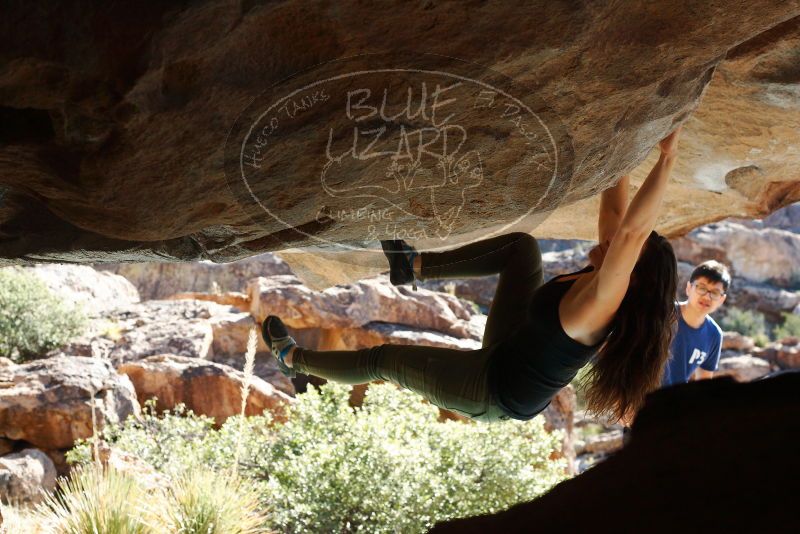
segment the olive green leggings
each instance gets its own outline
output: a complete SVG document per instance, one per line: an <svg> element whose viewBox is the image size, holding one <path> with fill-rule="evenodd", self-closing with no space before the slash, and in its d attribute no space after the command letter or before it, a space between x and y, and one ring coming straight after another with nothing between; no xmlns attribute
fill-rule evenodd
<svg viewBox="0 0 800 534"><path fill-rule="evenodd" d="M411 345L383 345L361 350L314 351L300 348L293 355L293 367L300 372L347 384L358 384L378 380L389 381L420 394L435 405L480 421L489 421L507 418L497 405L490 392L488 381L489 360L500 343L526 321L530 302L534 292L543 284L541 254L536 239L526 233L511 233L471 244L443 253L421 253L421 279L468 278L500 273L497 290L490 308L481 349L467 350Z"/></svg>

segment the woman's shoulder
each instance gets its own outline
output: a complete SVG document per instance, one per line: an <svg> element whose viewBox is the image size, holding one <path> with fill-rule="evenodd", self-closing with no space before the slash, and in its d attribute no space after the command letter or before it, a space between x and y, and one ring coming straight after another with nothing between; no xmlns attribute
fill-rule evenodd
<svg viewBox="0 0 800 534"><path fill-rule="evenodd" d="M607 335L609 326L617 309L611 309L602 302L595 298L597 282L596 271L585 270L583 274L576 277L576 282L570 285L564 284L566 288L558 308L559 318L561 325L567 335L584 345L593 346L604 339Z"/></svg>

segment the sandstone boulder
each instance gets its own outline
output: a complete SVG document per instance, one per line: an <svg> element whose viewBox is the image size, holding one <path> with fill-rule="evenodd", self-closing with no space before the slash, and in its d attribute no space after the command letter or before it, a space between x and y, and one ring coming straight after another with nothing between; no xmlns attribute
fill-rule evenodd
<svg viewBox="0 0 800 534"><path fill-rule="evenodd" d="M493 275L491 276L463 279L432 280L420 281L419 287L434 291L452 294L460 298L474 302L488 311L495 294L498 281L500 275Z"/></svg>
<svg viewBox="0 0 800 534"><path fill-rule="evenodd" d="M715 376L730 376L739 382L747 382L761 377L768 374L773 369L768 361L749 355L741 355L721 359Z"/></svg>
<svg viewBox="0 0 800 534"><path fill-rule="evenodd" d="M253 374L257 377L273 386L276 390L285 394L291 397L295 397L296 391L293 381L281 373L277 366L277 362L275 358L271 353L265 352L257 352L254 358ZM211 359L212 362L222 364L239 371L243 371L245 363L244 354L235 355L221 354L215 354Z"/></svg>
<svg viewBox="0 0 800 534"><path fill-rule="evenodd" d="M16 453L0 457L0 501L5 503L22 504L35 504L42 501L44 492L49 492L54 490L56 486L56 470L51 460L40 450L29 448Z"/></svg>
<svg viewBox="0 0 800 534"><path fill-rule="evenodd" d="M739 352L745 352L749 351L755 347L755 343L753 339L737 332L725 331L723 333L722 350L729 350Z"/></svg>
<svg viewBox="0 0 800 534"><path fill-rule="evenodd" d="M216 315L209 319L212 331L212 355L237 355L242 356L246 353L250 331L255 330L256 334L257 352L268 352L269 350L260 333L260 326L248 312L237 312L231 309L229 313Z"/></svg>
<svg viewBox="0 0 800 534"><path fill-rule="evenodd" d="M763 227L780 229L789 231L800 235L800 203L796 203L781 209L766 217L762 221Z"/></svg>
<svg viewBox="0 0 800 534"><path fill-rule="evenodd" d="M768 228L774 228L788 231L796 234L800 234L800 201L780 209L761 219L732 218L733 221L751 228L761 229Z"/></svg>
<svg viewBox="0 0 800 534"><path fill-rule="evenodd" d="M176 293L165 298L165 300L201 300L214 302L221 305L233 307L243 311L249 310L250 306L250 302L248 297L245 293L230 291L229 292L215 293L184 292Z"/></svg>
<svg viewBox="0 0 800 534"><path fill-rule="evenodd" d="M778 352L777 348L777 344L772 343L767 345L764 347L756 347L751 351L751 355L758 358L768 361L772 365L778 366L777 357Z"/></svg>
<svg viewBox="0 0 800 534"><path fill-rule="evenodd" d="M694 264L711 259L715 259L729 266L736 281L744 279L760 283L768 283L785 287L792 287L797 284L796 266L800 264L800 235L788 231L773 228L759 229L749 228L736 222L725 221L705 226L692 231L686 236L672 241L676 254L681 260Z"/></svg>
<svg viewBox="0 0 800 534"><path fill-rule="evenodd" d="M220 426L228 417L241 413L241 409L244 374L224 365L176 355L164 354L149 357L122 365L118 371L127 375L135 386L138 399L141 403L153 397L158 399L156 406L158 410L172 409L179 404L183 404L194 413L213 417ZM259 415L267 411L279 418L283 417L284 406L292 401L291 397L277 390L270 384L257 377L252 377L245 411L245 415Z"/></svg>
<svg viewBox="0 0 800 534"><path fill-rule="evenodd" d="M39 279L55 294L70 303L77 304L89 315L96 315L110 308L127 305L139 302L140 298L137 290L130 282L123 277L109 272L99 272L87 265L57 264L42 264L22 268Z"/></svg>
<svg viewBox="0 0 800 534"><path fill-rule="evenodd" d="M468 350L475 350L481 348L481 342L475 339L455 337L438 332L402 325L378 322L371 322L359 328L345 328L328 336L325 350L346 349L358 349L371 347L383 344L410 345L420 345ZM482 330L482 326L478 325L474 328Z"/></svg>
<svg viewBox="0 0 800 534"><path fill-rule="evenodd" d="M212 296L200 294L200 299L173 299L161 301L149 301L109 311L102 317L91 322L87 333L50 352L49 356L62 355L88 356L110 360L116 365L158 353L171 353L204 359L230 360L243 357L246 351L250 328L260 328L248 312L241 312L239 308L217 303ZM259 333L257 337L257 351L264 352L268 350Z"/></svg>
<svg viewBox="0 0 800 534"><path fill-rule="evenodd" d="M117 423L140 412L133 385L127 377L117 374L109 362L85 357L54 357L11 367L0 367L0 436L12 440L23 440L43 449L59 449L71 447L77 439L89 437L109 423Z"/></svg>
<svg viewBox="0 0 800 534"><path fill-rule="evenodd" d="M39 261L232 260L265 251L317 244L321 239L347 245L368 238L370 221L327 220L318 214L329 205L354 204L353 199L336 199L319 180L326 150L322 138L331 128L343 135L352 128L339 99L309 109L258 157L275 164L258 198L274 201L282 218L252 221L256 205L243 205L227 188L225 166L236 168L240 138L233 134L228 153L224 149L228 134L247 130L259 109L241 113L266 88L299 72L316 81L352 71L327 62L377 50L423 50L431 54L427 61L392 61L389 66L438 67L479 79L512 81L522 100L544 118L555 140L547 158L560 164L549 181L531 183L522 178L537 170L509 122L472 111L462 118L488 177L465 203L444 206L461 209L454 236L496 229L498 216L521 217L534 206L537 217L568 202L591 197L642 163L651 147L678 123L687 122L684 156L678 164L661 227L675 234L727 215L766 212L796 199L797 123L795 70L800 8L795 1L633 3L620 10L616 4L531 2L524 5L486 4L458 11L445 4L395 3L389 11L367 9L351 0L338 7L310 10L298 3L247 3L238 8L220 0L176 7L159 3L146 7L126 2L102 8L71 8L69 2L57 2L30 18L22 4L9 7L0 28L11 45L0 83L6 125L0 171L4 178L0 256L14 263ZM547 219L564 238L594 232L595 223L582 204L569 205L564 217ZM416 217L433 221L433 205L412 189L392 200ZM378 166L343 172L339 182L362 181L367 188L380 186L387 168ZM69 32L98 20L105 32ZM274 90L290 89L309 80L293 78ZM382 65L360 58L357 66L374 69ZM633 175L636 183L653 161L649 160ZM119 42L139 43L129 51L120 52ZM304 20L299 34L285 22Z"/></svg>
<svg viewBox="0 0 800 534"><path fill-rule="evenodd" d="M287 263L275 254L266 253L230 263L218 264L208 261L203 261L192 263L156 263L150 262L140 263L96 264L98 270L113 272L126 278L137 288L143 300L154 300L165 299L178 293L191 292L213 294L218 291L223 292L238 292L244 289L243 282L259 276L286 275L292 273Z"/></svg>
<svg viewBox="0 0 800 534"><path fill-rule="evenodd" d="M200 358L208 358L213 349L214 333L211 320L215 317L241 316L237 309L207 301L187 300L166 300L162 301L149 301L109 311L103 318L93 322L87 333L50 354L75 355L85 355L110 360L116 365L160 353L170 353Z"/></svg>
<svg viewBox="0 0 800 534"><path fill-rule="evenodd" d="M757 311L764 314L767 319L773 322L778 322L782 319L781 314L791 312L800 304L800 291L793 291L758 283L750 283L746 281L734 280L734 284L729 292L724 306L730 306Z"/></svg>
<svg viewBox="0 0 800 534"><path fill-rule="evenodd" d="M775 360L783 369L795 369L800 368L800 339L795 337L791 337L782 340L776 344L776 353Z"/></svg>
<svg viewBox="0 0 800 534"><path fill-rule="evenodd" d="M69 475L73 467L67 460L66 454L71 450L71 447L67 448L61 449L41 449L43 453L47 455L53 463L57 474L60 477Z"/></svg>
<svg viewBox="0 0 800 534"><path fill-rule="evenodd" d="M248 287L251 303L251 314L260 322L269 315L278 315L291 328L325 328L334 329L358 327L374 322L394 323L441 332L455 337L479 340L483 334L470 321L472 317L478 314L469 304L451 295L424 290L414 291L409 287L391 285L385 276L364 280L351 285L331 287L321 292L314 291L302 284L300 280L292 276L276 276L268 278L258 278L250 281Z"/></svg>
<svg viewBox="0 0 800 534"><path fill-rule="evenodd" d="M576 455L590 454L601 455L606 455L617 451L623 447L623 434L621 430L614 430L609 432L605 432L595 436L591 436L579 444L576 448Z"/></svg>

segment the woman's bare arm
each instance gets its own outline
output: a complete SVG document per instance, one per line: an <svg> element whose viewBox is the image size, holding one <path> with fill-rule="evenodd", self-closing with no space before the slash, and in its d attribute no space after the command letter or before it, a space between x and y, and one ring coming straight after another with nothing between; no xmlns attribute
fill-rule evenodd
<svg viewBox="0 0 800 534"><path fill-rule="evenodd" d="M658 161L632 200L609 248L602 265L598 272L596 294L597 299L613 306L615 312L627 290L631 273L637 261L644 243L655 226L666 189L668 180L677 158L677 141L680 127L659 143L661 154Z"/></svg>
<svg viewBox="0 0 800 534"><path fill-rule="evenodd" d="M598 219L598 239L601 246L607 248L613 238L623 219L627 209L628 201L629 177L626 175L621 178L615 186L605 190L601 194L600 207Z"/></svg>
<svg viewBox="0 0 800 534"><path fill-rule="evenodd" d="M602 264L593 279L582 287L576 283L574 295L571 289L561 301L559 315L565 332L574 339L585 344L594 344L606 334L606 329L620 305L627 291L631 274L643 245L653 228L663 199L669 175L675 163L677 155L676 148L678 129L660 143L661 156L630 204L609 246Z"/></svg>

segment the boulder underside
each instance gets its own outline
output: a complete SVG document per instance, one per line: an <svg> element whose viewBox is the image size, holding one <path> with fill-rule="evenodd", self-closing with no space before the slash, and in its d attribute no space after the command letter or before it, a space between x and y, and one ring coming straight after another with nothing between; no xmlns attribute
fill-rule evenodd
<svg viewBox="0 0 800 534"><path fill-rule="evenodd" d="M94 6L52 2L32 13L23 2L5 9L0 30L0 263L235 260L266 251L349 246L359 251L381 238L404 237L432 249L519 228L541 237L592 238L596 195L627 172L639 184L652 163L651 148L679 123L686 123L680 156L659 228L671 236L723 217L765 214L800 198L800 70L800 1L757 0L749 2L631 2L624 8L590 2L462 5L443 2L394 2L392 8L370 11L355 2L269 3L208 1L180 6L126 2Z"/></svg>

